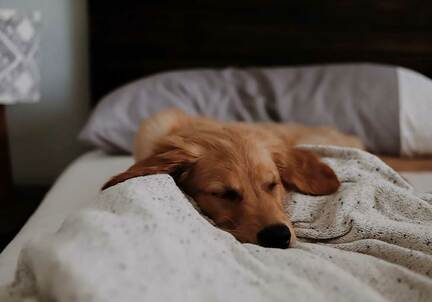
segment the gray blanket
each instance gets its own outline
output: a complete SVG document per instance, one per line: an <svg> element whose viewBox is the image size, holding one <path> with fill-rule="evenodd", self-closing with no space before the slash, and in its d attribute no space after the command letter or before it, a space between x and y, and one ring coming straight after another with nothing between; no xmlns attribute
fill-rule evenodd
<svg viewBox="0 0 432 302"><path fill-rule="evenodd" d="M58 232L32 241L22 251L14 284L0 290L0 301L19 301L24 298L36 301L273 301L432 301L432 194L418 193L396 173L374 156L361 151L327 147L309 147L320 153L336 172L342 183L340 190L333 195L314 197L292 192L286 202L286 210L290 213L301 241L293 248L285 250L264 248L251 244L240 244L229 234L216 228L198 213L168 175L156 175L132 179L104 191L91 207L68 218Z"/></svg>

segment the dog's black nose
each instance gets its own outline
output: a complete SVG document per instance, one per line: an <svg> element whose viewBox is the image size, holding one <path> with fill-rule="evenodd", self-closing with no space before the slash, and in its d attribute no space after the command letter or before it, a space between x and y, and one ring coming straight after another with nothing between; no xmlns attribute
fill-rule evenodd
<svg viewBox="0 0 432 302"><path fill-rule="evenodd" d="M257 233L257 238L259 245L265 247L280 248L284 249L288 248L291 237L291 233L289 228L284 224L275 224L273 225L267 226Z"/></svg>

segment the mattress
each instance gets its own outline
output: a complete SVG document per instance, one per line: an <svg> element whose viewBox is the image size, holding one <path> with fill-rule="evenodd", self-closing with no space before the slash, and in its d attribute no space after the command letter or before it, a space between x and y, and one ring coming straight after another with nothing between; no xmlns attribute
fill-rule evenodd
<svg viewBox="0 0 432 302"><path fill-rule="evenodd" d="M24 244L29 240L42 234L54 232L60 227L66 216L84 206L94 199L97 195L102 184L110 177L124 170L132 164L132 157L128 156L118 156L108 155L98 150L86 153L72 163L62 174L48 193L37 210L31 217L14 239L5 249L0 255L0 285L11 282L13 279L19 252ZM407 172L401 173L418 191L432 191L432 171L430 172Z"/></svg>

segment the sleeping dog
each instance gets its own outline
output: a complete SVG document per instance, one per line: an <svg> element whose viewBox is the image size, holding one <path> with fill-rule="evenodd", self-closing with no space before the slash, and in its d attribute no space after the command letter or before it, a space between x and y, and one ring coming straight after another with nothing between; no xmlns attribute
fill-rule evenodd
<svg viewBox="0 0 432 302"><path fill-rule="evenodd" d="M338 190L340 182L332 169L311 152L294 147L300 144L310 144L333 145L362 148L362 143L355 137L343 134L332 128L322 127L311 128L296 124L221 122L207 118L190 116L176 109L170 109L159 113L143 121L137 133L134 145L134 156L136 163L126 171L114 177L103 186L104 189L133 177L163 173L170 174L182 190L194 199L204 214L213 220L218 227L231 233L240 241L258 244L265 247L286 248L293 244L296 238L294 229L283 207L282 202L288 190L296 190L305 194L318 195L331 194Z"/></svg>

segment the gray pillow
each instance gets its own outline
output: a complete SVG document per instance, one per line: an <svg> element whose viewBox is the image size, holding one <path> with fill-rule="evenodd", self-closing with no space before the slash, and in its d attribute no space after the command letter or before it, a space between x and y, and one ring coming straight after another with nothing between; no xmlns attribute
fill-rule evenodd
<svg viewBox="0 0 432 302"><path fill-rule="evenodd" d="M343 64L285 68L209 69L169 72L159 74L136 81L120 88L108 95L98 104L80 135L80 139L109 152L131 152L133 137L141 121L164 108L174 106L193 114L201 114L224 120L295 122L311 125L332 125L344 132L359 135L369 150L380 153L399 154L401 150L399 115L399 89L398 68L389 66L366 64Z"/></svg>

